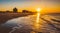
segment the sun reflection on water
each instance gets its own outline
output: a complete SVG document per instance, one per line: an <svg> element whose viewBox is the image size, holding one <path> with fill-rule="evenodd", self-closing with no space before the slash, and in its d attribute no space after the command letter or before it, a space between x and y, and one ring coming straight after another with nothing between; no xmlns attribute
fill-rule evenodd
<svg viewBox="0 0 60 33"><path fill-rule="evenodd" d="M36 23L39 23L40 13L37 13Z"/></svg>
<svg viewBox="0 0 60 33"><path fill-rule="evenodd" d="M38 32L40 29L39 29L40 28L40 24L39 23L40 22L40 13L38 13L36 14L36 22L34 22L34 24L33 24L33 30L34 30L33 32L30 33L35 33ZM35 31L35 32L34 31Z"/></svg>
<svg viewBox="0 0 60 33"><path fill-rule="evenodd" d="M36 20L37 21L33 23L33 30L35 30L30 33L36 33L40 30L39 27L40 29L40 25L39 22L40 24L40 20L41 12L40 14L41 9L39 8L37 8Z"/></svg>
<svg viewBox="0 0 60 33"><path fill-rule="evenodd" d="M39 30L39 26L40 18L40 13L37 13L36 22L34 24L34 28L37 30Z"/></svg>
<svg viewBox="0 0 60 33"><path fill-rule="evenodd" d="M41 9L42 8L38 8L36 9L37 13L37 16L36 23L39 23L39 19L41 14L40 15Z"/></svg>

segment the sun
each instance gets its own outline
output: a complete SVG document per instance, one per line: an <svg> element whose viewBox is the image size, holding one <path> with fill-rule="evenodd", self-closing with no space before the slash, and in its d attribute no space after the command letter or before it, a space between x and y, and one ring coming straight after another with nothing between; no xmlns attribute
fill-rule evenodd
<svg viewBox="0 0 60 33"><path fill-rule="evenodd" d="M39 12L41 11L41 8L37 8L36 11Z"/></svg>
<svg viewBox="0 0 60 33"><path fill-rule="evenodd" d="M41 19L39 19L41 15L41 8L37 8L36 11L37 11L37 15L36 22L39 23L39 20Z"/></svg>

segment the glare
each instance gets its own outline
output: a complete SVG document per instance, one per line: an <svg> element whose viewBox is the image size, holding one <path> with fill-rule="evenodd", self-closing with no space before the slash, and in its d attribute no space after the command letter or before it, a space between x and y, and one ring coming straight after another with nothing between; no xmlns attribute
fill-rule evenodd
<svg viewBox="0 0 60 33"><path fill-rule="evenodd" d="M41 8L38 8L36 9L37 13L37 17L36 22L39 23L39 20L41 19L39 19L41 15Z"/></svg>
<svg viewBox="0 0 60 33"><path fill-rule="evenodd" d="M41 11L41 8L37 8L36 11L39 12Z"/></svg>
<svg viewBox="0 0 60 33"><path fill-rule="evenodd" d="M39 28L40 24L40 20L41 12L41 8L37 8L36 11L37 11L36 18L36 22L34 22L33 28L34 26L33 30L39 31L40 29L39 30L40 26ZM36 32L31 32L34 33Z"/></svg>

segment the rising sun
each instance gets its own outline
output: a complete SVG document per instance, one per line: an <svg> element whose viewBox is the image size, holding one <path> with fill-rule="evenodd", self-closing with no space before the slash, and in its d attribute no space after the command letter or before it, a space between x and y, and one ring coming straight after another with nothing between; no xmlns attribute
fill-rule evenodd
<svg viewBox="0 0 60 33"><path fill-rule="evenodd" d="M37 8L36 11L39 12L41 11L41 8Z"/></svg>
<svg viewBox="0 0 60 33"><path fill-rule="evenodd" d="M36 22L39 23L40 18L41 14L40 10L41 12L41 8L38 8L36 9L37 13L37 17Z"/></svg>

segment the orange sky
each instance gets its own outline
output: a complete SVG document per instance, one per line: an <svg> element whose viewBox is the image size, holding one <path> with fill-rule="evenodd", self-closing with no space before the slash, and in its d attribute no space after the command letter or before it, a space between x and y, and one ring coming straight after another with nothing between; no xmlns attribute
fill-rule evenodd
<svg viewBox="0 0 60 33"><path fill-rule="evenodd" d="M18 11L21 12L21 10L25 10L23 9L35 12L36 10L36 8L41 8L42 9L41 12L46 13L51 13L56 12L60 12L60 2L57 1L59 0L55 1L56 0L52 1L43 1L45 0L41 1L28 1L16 0L15 1L13 0L10 1L10 0L9 1L5 0L6 1L2 0L4 1L1 0L0 3L1 1L0 6L0 10L3 11L8 10L13 11L11 10L15 7L18 8Z"/></svg>

